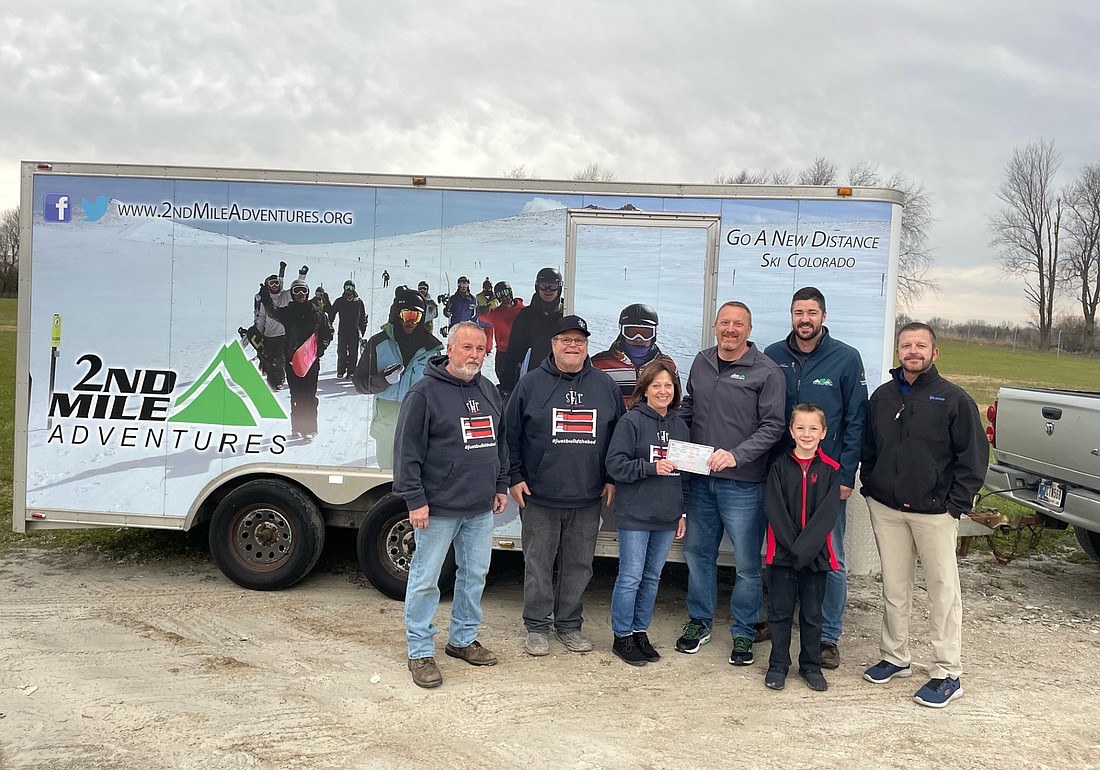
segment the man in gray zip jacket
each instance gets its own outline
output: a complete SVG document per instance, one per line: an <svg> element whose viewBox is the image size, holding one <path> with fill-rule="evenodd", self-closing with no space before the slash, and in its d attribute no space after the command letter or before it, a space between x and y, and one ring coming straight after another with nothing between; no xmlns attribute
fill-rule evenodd
<svg viewBox="0 0 1100 770"><path fill-rule="evenodd" d="M770 450L784 435L786 424L784 409L785 385L781 369L751 342L751 312L743 302L729 301L719 307L714 328L718 345L698 353L691 367L680 415L690 425L692 442L714 447L707 463L711 474L691 476L684 553L690 571L686 602L689 618L676 645L678 652L696 653L710 638L717 597L716 563L723 531L733 544L736 578L730 601L733 648L728 662L742 667L753 664L754 625L762 610L762 547L767 524L762 505Z"/></svg>

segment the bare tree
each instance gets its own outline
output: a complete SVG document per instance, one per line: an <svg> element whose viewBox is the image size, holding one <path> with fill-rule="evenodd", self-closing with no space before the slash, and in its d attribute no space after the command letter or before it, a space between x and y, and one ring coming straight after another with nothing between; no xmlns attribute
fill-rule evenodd
<svg viewBox="0 0 1100 770"><path fill-rule="evenodd" d="M774 185L787 185L791 183L792 175L788 170L769 170L753 171L746 169L742 169L735 173L729 173L719 172L714 179L715 184L736 184L759 185L769 184Z"/></svg>
<svg viewBox="0 0 1100 770"><path fill-rule="evenodd" d="M937 294L941 287L931 275L935 260L927 238L934 220L932 215L930 198L923 185L900 172L896 172L882 182L870 181L865 184L879 185L898 190L903 193L905 200L903 206L899 244L899 261L897 299L899 306L909 309L913 308L916 302L927 294Z"/></svg>
<svg viewBox="0 0 1100 770"><path fill-rule="evenodd" d="M1049 347L1054 317L1054 301L1057 293L1059 272L1059 252L1063 199L1053 189L1056 175L1061 163L1061 154L1054 148L1054 142L1039 141L1015 148L997 195L1006 206L990 219L991 244L999 249L998 261L1007 273L1025 276L1025 297L1035 306L1041 346Z"/></svg>
<svg viewBox="0 0 1100 770"><path fill-rule="evenodd" d="M571 178L575 181L593 181L608 182L615 180L615 174L611 169L603 167L597 163L593 162L575 172Z"/></svg>
<svg viewBox="0 0 1100 770"><path fill-rule="evenodd" d="M808 168L799 173L798 178L798 183L802 185L832 185L836 183L837 177L837 165L829 161L823 156L815 157L814 163Z"/></svg>
<svg viewBox="0 0 1100 770"><path fill-rule="evenodd" d="M867 161L861 161L850 167L848 174L847 184L853 186L878 186L882 184L881 176L878 169L878 165Z"/></svg>
<svg viewBox="0 0 1100 770"><path fill-rule="evenodd" d="M1081 307L1084 324L1084 340L1095 340L1097 310L1100 305L1100 164L1091 164L1084 167L1077 178L1066 192L1066 252L1062 279L1071 286Z"/></svg>
<svg viewBox="0 0 1100 770"><path fill-rule="evenodd" d="M525 164L521 164L517 166L513 166L510 170L503 171L502 175L504 178L517 179L528 179L535 178L534 173L528 170Z"/></svg>
<svg viewBox="0 0 1100 770"><path fill-rule="evenodd" d="M17 292L18 278L19 242L20 218L19 207L4 210L0 215L0 295L13 295Z"/></svg>

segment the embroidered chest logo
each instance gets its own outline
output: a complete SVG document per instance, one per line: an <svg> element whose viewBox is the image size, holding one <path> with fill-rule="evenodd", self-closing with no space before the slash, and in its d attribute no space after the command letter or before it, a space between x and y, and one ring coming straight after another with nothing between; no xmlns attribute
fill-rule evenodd
<svg viewBox="0 0 1100 770"><path fill-rule="evenodd" d="M810 476L811 483L816 484L818 480L818 477L816 473L812 473Z"/></svg>
<svg viewBox="0 0 1100 770"><path fill-rule="evenodd" d="M480 411L479 406L479 401L473 398L469 398L465 403L466 408L471 414L475 414Z"/></svg>
<svg viewBox="0 0 1100 770"><path fill-rule="evenodd" d="M569 390L565 395L565 402L571 406L576 406L581 405L583 397L583 393L573 390Z"/></svg>
<svg viewBox="0 0 1100 770"><path fill-rule="evenodd" d="M833 387L834 384L832 380L828 378L816 378L812 383L813 385Z"/></svg>
<svg viewBox="0 0 1100 770"><path fill-rule="evenodd" d="M744 380L746 379L746 375L741 374L737 373L734 373L730 375L731 380L732 379L739 380Z"/></svg>
<svg viewBox="0 0 1100 770"><path fill-rule="evenodd" d="M552 429L552 436L567 435L573 436L580 435L596 436L596 421L597 409L567 409L553 408L552 413L553 424Z"/></svg>

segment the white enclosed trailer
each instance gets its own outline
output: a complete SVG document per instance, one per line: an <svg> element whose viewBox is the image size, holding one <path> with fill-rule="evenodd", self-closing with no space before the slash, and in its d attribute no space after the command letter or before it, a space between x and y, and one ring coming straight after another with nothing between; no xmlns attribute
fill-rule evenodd
<svg viewBox="0 0 1100 770"><path fill-rule="evenodd" d="M237 330L252 323L257 285L286 262L289 281L303 264L311 290L321 284L334 298L351 278L369 314L368 338L388 319L396 287L428 282L432 296L452 292L460 275L469 276L474 293L485 279L508 282L526 302L539 268L556 267L564 276L564 304L589 322L592 354L611 345L621 308L640 301L659 311L659 344L686 375L696 351L713 343L712 322L719 303L737 298L753 309L753 340L762 347L788 333L790 296L800 286L815 285L828 297L830 332L861 350L871 387L882 380L891 363L902 195L888 189L556 181L206 168L24 162L22 178L13 521L16 530L118 526L184 530L209 521L212 556L229 579L254 590L286 588L307 575L321 553L326 526L359 527L359 561L373 584L389 596L402 597L413 540L403 501L392 495L388 459L370 430L378 396L358 393L349 380L337 378L335 344L321 360L317 435L311 440L291 436L289 394L265 383ZM494 535L497 548L522 549L517 509L511 503ZM617 545L610 511L596 552L614 557ZM491 355L484 372L495 380Z"/></svg>

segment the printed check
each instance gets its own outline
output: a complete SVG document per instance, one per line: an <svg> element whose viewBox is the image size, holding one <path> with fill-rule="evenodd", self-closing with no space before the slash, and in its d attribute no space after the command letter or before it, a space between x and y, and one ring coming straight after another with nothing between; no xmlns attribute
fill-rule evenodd
<svg viewBox="0 0 1100 770"><path fill-rule="evenodd" d="M668 442L667 459L673 462L678 470L704 475L708 475L712 472L706 463L714 451L713 447L673 439Z"/></svg>

